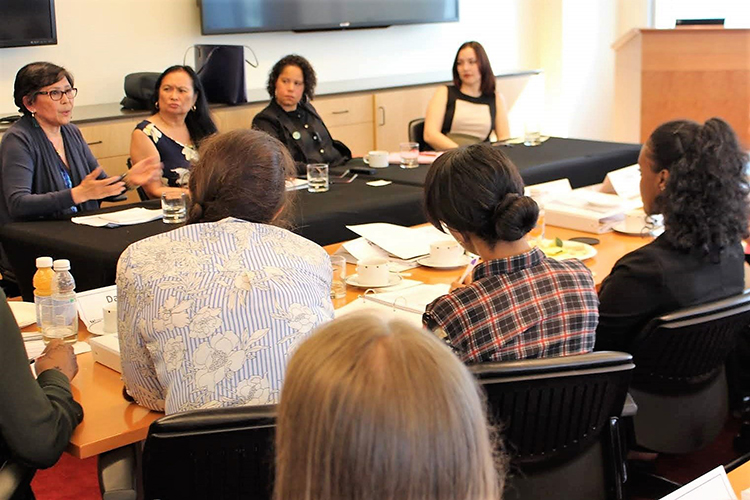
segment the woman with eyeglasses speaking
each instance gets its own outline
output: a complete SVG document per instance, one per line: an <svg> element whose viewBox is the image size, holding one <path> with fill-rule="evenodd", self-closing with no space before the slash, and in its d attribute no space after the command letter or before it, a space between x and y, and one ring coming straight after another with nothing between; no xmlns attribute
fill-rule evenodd
<svg viewBox="0 0 750 500"><path fill-rule="evenodd" d="M7 130L0 145L0 225L12 221L57 217L98 208L100 200L119 195L129 188L133 188L160 178L161 166L157 157L147 158L133 166L126 176L108 177L97 162L78 128L70 123L77 91L71 74L62 67L46 62L35 62L22 67L17 74L14 85L14 100L23 116Z"/></svg>

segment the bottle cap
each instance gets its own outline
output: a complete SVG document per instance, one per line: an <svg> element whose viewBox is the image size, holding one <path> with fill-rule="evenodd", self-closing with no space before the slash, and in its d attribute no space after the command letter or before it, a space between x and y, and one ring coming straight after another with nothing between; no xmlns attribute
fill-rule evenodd
<svg viewBox="0 0 750 500"><path fill-rule="evenodd" d="M65 271L70 270L70 261L67 259L59 259L54 261L53 268L56 271Z"/></svg>
<svg viewBox="0 0 750 500"><path fill-rule="evenodd" d="M36 260L36 267L39 268L51 268L53 265L53 259L50 257L44 256L42 257L38 257Z"/></svg>

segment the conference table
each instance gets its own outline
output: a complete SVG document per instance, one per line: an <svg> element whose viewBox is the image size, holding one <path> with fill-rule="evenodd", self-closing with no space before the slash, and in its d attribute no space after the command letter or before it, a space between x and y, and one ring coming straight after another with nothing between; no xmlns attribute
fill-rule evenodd
<svg viewBox="0 0 750 500"><path fill-rule="evenodd" d="M84 408L84 419L73 434L67 452L79 458L86 458L145 439L150 424L164 414L151 411L125 400L122 395L123 383L119 373L93 361L91 352L78 355L79 372L72 382L73 396ZM597 255L583 262L592 270L597 286L607 276L616 260L625 254L642 246L650 241L650 237L631 236L615 233L598 234ZM412 279L430 284L451 282L457 279L464 269L443 270L421 267L408 270ZM547 227L547 237L566 239L584 234L578 231ZM362 290L349 286L345 298L333 300L334 307L339 308L358 298ZM90 335L81 324L79 328L79 340L85 341ZM335 252L339 247L339 243L324 247L330 253ZM354 273L354 266L349 264L347 273ZM35 324L25 330L34 330Z"/></svg>
<svg viewBox="0 0 750 500"><path fill-rule="evenodd" d="M627 166L636 164L641 146L637 144L619 143L550 137L538 146L527 147L522 144L495 143L494 146L504 152L517 167L526 185L537 184L563 178L568 178L573 188L582 187L601 183L608 172ZM429 165L424 165L411 169L404 169L395 164L388 167L375 170L371 177L401 184L423 187ZM344 165L333 169L334 172L341 172L348 168L367 167L362 158L356 158Z"/></svg>
<svg viewBox="0 0 750 500"><path fill-rule="evenodd" d="M109 228L93 227L76 224L67 219L9 223L0 228L0 239L14 271L24 300L33 301L32 277L36 270L35 258L42 255L69 259L79 292L114 284L118 257L133 242L171 230L175 227L158 220L142 224ZM423 189L412 186L397 184L375 187L367 185L367 180L358 178L350 182L332 177L333 182L327 193L310 193L305 190L290 191L289 218L293 231L323 246L357 237L345 226L374 222L384 222L407 226L426 222L422 207ZM105 212L134 207L160 208L160 200L153 200L132 205L111 207L100 211Z"/></svg>

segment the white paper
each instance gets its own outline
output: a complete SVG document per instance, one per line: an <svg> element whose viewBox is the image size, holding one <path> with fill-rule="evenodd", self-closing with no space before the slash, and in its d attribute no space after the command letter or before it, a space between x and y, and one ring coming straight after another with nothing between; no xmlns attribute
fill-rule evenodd
<svg viewBox="0 0 750 500"><path fill-rule="evenodd" d="M404 320L418 327L422 327L422 316L411 312L390 308L362 298L359 298L334 311L334 316L338 318L349 314L362 312L364 311L373 313L381 316L387 311L392 317Z"/></svg>
<svg viewBox="0 0 750 500"><path fill-rule="evenodd" d="M92 324L103 319L103 307L117 302L117 285L113 285L105 287L81 292L76 294L77 301L77 305L79 316L87 328Z"/></svg>
<svg viewBox="0 0 750 500"><path fill-rule="evenodd" d="M34 302L7 301L8 304L15 318L19 328L23 328L32 324L36 323L36 308Z"/></svg>
<svg viewBox="0 0 750 500"><path fill-rule="evenodd" d="M41 340L36 340L30 341L24 343L29 360L34 359L41 355L47 345ZM78 341L72 345L75 355L77 355L91 351L91 347L88 343Z"/></svg>
<svg viewBox="0 0 750 500"><path fill-rule="evenodd" d="M377 187L382 187L388 185L389 185L393 182L388 180L378 179L380 180L376 180L370 181L366 183L368 186Z"/></svg>
<svg viewBox="0 0 750 500"><path fill-rule="evenodd" d="M729 481L723 466L719 466L685 485L674 492L662 498L662 500L738 500Z"/></svg>
<svg viewBox="0 0 750 500"><path fill-rule="evenodd" d="M409 260L429 254L430 244L437 241L448 240L454 240L450 234L442 233L432 226L424 226L416 228L410 228L393 224L383 223L371 223L346 227L373 243L387 252L403 260Z"/></svg>
<svg viewBox="0 0 750 500"><path fill-rule="evenodd" d="M398 309L404 309L417 314L422 315L428 305L438 298L449 293L450 285L446 284L423 284L408 289L376 294L375 296L370 295L366 295L366 300L374 300L385 305L389 305Z"/></svg>
<svg viewBox="0 0 750 500"><path fill-rule="evenodd" d="M299 190L307 187L308 183L306 179L300 179L294 178L296 179L288 179L285 183L287 191Z"/></svg>
<svg viewBox="0 0 750 500"><path fill-rule="evenodd" d="M536 201L544 201L548 199L551 199L558 195L564 195L572 191L572 187L568 178L564 178L556 180L525 187L524 194L531 197Z"/></svg>
<svg viewBox="0 0 750 500"><path fill-rule="evenodd" d="M635 164L612 171L606 175L602 188L602 192L613 192L623 198L640 198L640 172L639 165Z"/></svg>
<svg viewBox="0 0 750 500"><path fill-rule="evenodd" d="M144 223L163 218L162 209L148 209L141 207L137 207L124 210L102 214L86 216L73 217L71 221L77 224L95 227L116 227L124 225L131 225Z"/></svg>

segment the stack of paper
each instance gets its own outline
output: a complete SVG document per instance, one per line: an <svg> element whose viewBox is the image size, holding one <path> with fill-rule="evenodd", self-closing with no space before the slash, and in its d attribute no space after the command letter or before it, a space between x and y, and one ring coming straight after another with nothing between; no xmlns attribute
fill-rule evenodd
<svg viewBox="0 0 750 500"><path fill-rule="evenodd" d="M124 225L131 225L144 223L156 220L162 218L163 214L161 209L148 209L141 207L137 207L119 211L87 216L72 217L71 221L77 224L86 225L94 227L118 227Z"/></svg>
<svg viewBox="0 0 750 500"><path fill-rule="evenodd" d="M434 242L455 239L449 234L440 232L432 226L424 226L416 228L410 228L393 224L383 223L372 223L350 226L346 227L364 238L389 254L403 260L411 260L429 254L430 250L430 244Z"/></svg>
<svg viewBox="0 0 750 500"><path fill-rule="evenodd" d="M303 189L308 187L308 183L306 179L299 179L296 178L292 179L288 179L285 184L286 184L286 191L290 191Z"/></svg>

